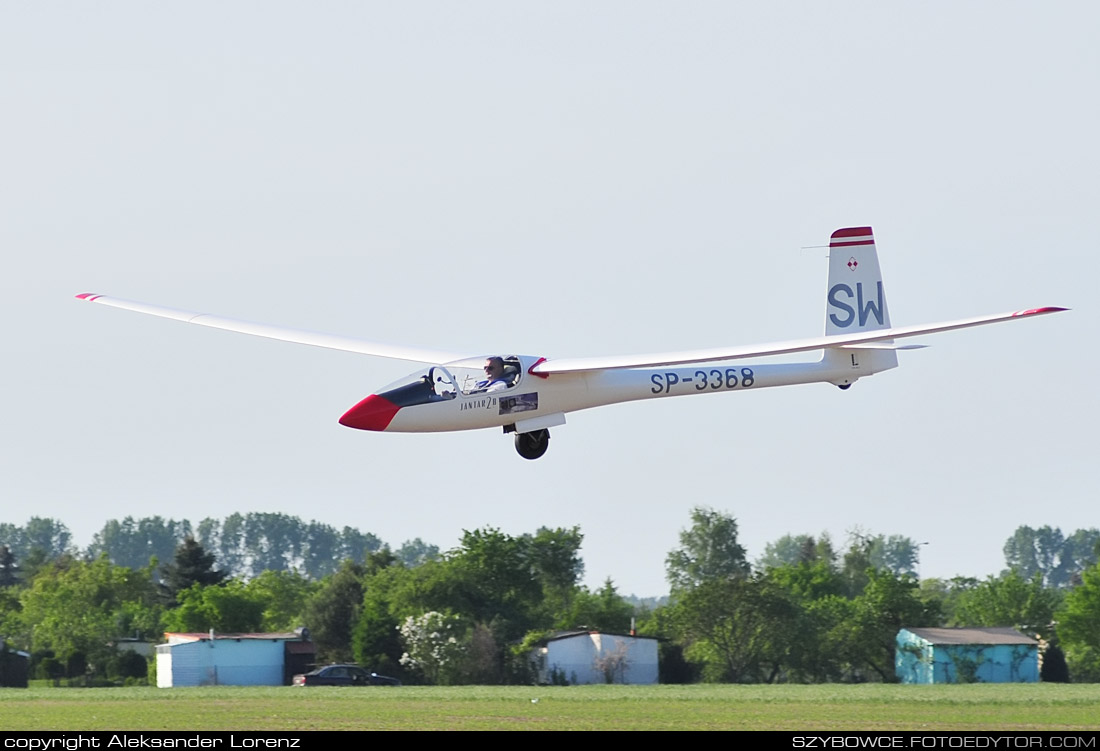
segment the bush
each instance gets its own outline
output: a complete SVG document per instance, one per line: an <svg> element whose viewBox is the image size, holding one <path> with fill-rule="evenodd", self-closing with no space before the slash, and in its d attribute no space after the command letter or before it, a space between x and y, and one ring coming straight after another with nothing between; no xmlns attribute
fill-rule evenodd
<svg viewBox="0 0 1100 751"><path fill-rule="evenodd" d="M1065 657L1070 678L1074 683L1100 683L1100 651L1093 647L1073 645L1065 645Z"/></svg>
<svg viewBox="0 0 1100 751"><path fill-rule="evenodd" d="M35 677L41 679L57 680L65 676L65 667L60 661L53 657L44 657L38 663L34 672Z"/></svg>
<svg viewBox="0 0 1100 751"><path fill-rule="evenodd" d="M65 673L66 677L73 678L84 676L88 668L87 659L84 653L80 652L75 652L70 654L66 661Z"/></svg>
<svg viewBox="0 0 1100 751"><path fill-rule="evenodd" d="M683 646L662 640L659 644L659 683L664 684L688 684L698 682L701 670L699 665L686 660L683 653Z"/></svg>
<svg viewBox="0 0 1100 751"><path fill-rule="evenodd" d="M148 660L136 652L128 650L123 650L109 660L106 666L106 672L109 677L122 679L139 678L146 679L148 672Z"/></svg>
<svg viewBox="0 0 1100 751"><path fill-rule="evenodd" d="M1044 651L1040 675L1040 681L1047 682L1067 683L1070 681L1068 668L1065 656L1062 650L1057 645L1051 645Z"/></svg>

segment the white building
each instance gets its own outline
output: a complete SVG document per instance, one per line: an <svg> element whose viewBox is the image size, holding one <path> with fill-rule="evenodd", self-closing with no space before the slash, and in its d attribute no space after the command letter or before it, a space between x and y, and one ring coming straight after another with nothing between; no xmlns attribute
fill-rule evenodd
<svg viewBox="0 0 1100 751"><path fill-rule="evenodd" d="M536 650L535 655L539 683L548 684L565 682L572 685L610 683L633 684L658 684L658 641L654 638L586 631L564 632L549 638L544 645Z"/></svg>
<svg viewBox="0 0 1100 751"><path fill-rule="evenodd" d="M168 643L156 646L157 686L162 688L184 686L232 685L288 685L293 674L307 671L314 658L314 645L298 633L209 634L196 633L166 633Z"/></svg>

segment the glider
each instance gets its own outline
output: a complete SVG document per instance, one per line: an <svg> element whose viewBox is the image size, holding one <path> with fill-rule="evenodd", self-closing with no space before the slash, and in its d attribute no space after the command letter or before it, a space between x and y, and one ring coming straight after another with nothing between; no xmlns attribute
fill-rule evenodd
<svg viewBox="0 0 1100 751"><path fill-rule="evenodd" d="M219 329L328 348L427 364L423 368L361 400L339 419L342 425L363 430L397 432L440 432L499 427L515 436L516 451L527 460L542 457L548 446L550 428L565 424L568 412L627 401L821 382L848 389L857 379L896 367L898 349L918 349L924 345L896 343L911 337L1060 312L1066 308L1043 307L916 326L892 328L871 227L837 229L831 236L824 336L769 344L647 354L558 359L505 353L482 355L407 347L245 321L88 293L77 295L82 300ZM821 350L822 354L816 361L778 364L750 362L753 358Z"/></svg>

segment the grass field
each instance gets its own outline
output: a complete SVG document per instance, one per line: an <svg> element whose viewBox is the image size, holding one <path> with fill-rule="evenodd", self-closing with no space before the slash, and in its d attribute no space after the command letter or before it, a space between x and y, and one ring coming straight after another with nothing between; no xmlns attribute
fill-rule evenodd
<svg viewBox="0 0 1100 751"><path fill-rule="evenodd" d="M1100 685L981 685L954 686L847 685L785 686L696 685L664 686L315 688L261 687L62 689L0 689L0 730L298 730L439 729L594 730L599 729L672 730L1100 730Z"/></svg>

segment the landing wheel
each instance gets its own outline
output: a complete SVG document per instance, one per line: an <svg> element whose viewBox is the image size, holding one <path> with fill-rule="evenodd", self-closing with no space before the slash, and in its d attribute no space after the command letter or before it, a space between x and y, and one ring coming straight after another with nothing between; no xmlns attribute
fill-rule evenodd
<svg viewBox="0 0 1100 751"><path fill-rule="evenodd" d="M843 384L837 386L842 390L846 390L850 388L852 384L848 383L850 384Z"/></svg>
<svg viewBox="0 0 1100 751"><path fill-rule="evenodd" d="M517 433L515 436L515 447L520 456L526 459L531 460L540 458L547 450L550 437L549 431L545 429L524 433Z"/></svg>

